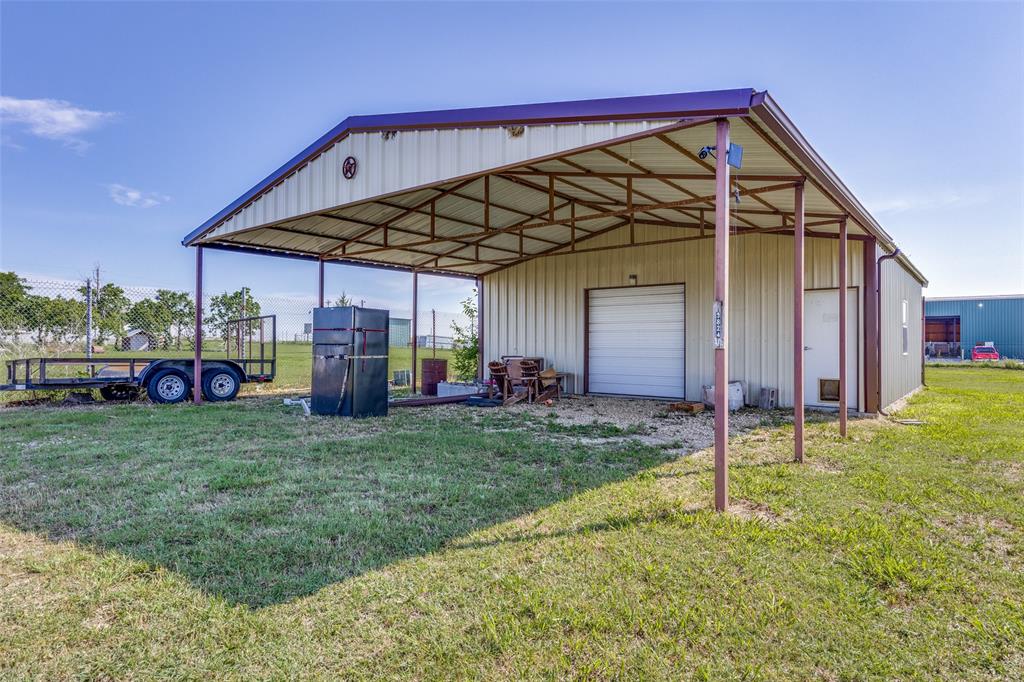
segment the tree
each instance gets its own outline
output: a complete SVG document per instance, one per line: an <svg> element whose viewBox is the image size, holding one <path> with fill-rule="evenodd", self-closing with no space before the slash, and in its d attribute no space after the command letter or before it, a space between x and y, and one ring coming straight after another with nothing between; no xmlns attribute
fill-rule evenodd
<svg viewBox="0 0 1024 682"><path fill-rule="evenodd" d="M120 346L126 330L127 316L131 303L122 288L112 283L107 283L97 290L93 290L93 321L97 336L97 343L103 343L105 339L109 337L113 338L115 346ZM85 286L79 288L79 292L84 296L86 292Z"/></svg>
<svg viewBox="0 0 1024 682"><path fill-rule="evenodd" d="M243 294L245 303L244 310L244 317L258 317L261 313L260 303L251 297L251 293L248 287L243 288L230 294L226 292L222 294L212 297L210 305L210 313L209 318L210 326L214 333L227 341L228 335L228 321L243 317ZM258 328L258 323L252 322L248 325L248 333Z"/></svg>
<svg viewBox="0 0 1024 682"><path fill-rule="evenodd" d="M84 302L58 296L54 298L30 295L25 300L25 311L28 315L26 321L26 327L34 331L36 335L36 342L42 344L49 341L58 342L67 342L84 335L85 327L86 311Z"/></svg>
<svg viewBox="0 0 1024 682"><path fill-rule="evenodd" d="M184 331L194 327L195 305L188 293L159 289L156 294L156 301L166 309L175 331L177 350L181 349L182 336Z"/></svg>
<svg viewBox="0 0 1024 682"><path fill-rule="evenodd" d="M26 304L29 299L28 289L25 285L25 280L19 277L13 272L0 272L0 336L7 335L13 335L26 326Z"/></svg>
<svg viewBox="0 0 1024 682"><path fill-rule="evenodd" d="M147 298L134 303L127 313L133 326L147 335L157 347L166 348L169 344L172 321L171 313L166 306L155 300Z"/></svg>
<svg viewBox="0 0 1024 682"><path fill-rule="evenodd" d="M473 379L477 375L479 347L478 343L477 310L477 297L474 289L474 295L461 302L463 313L468 320L468 325L464 326L456 322L452 322L453 338L452 364L454 374L460 379L466 381Z"/></svg>
<svg viewBox="0 0 1024 682"><path fill-rule="evenodd" d="M341 307L353 306L353 302L351 298L347 296L346 292L344 290L338 299L331 305Z"/></svg>

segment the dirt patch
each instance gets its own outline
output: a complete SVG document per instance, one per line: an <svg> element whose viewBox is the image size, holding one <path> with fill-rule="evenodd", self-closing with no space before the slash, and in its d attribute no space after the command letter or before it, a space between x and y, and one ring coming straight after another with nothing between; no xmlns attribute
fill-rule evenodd
<svg viewBox="0 0 1024 682"><path fill-rule="evenodd" d="M839 474L844 471L844 467L838 462L832 459L817 457L805 458L804 463L814 470L822 473L833 474Z"/></svg>
<svg viewBox="0 0 1024 682"><path fill-rule="evenodd" d="M637 440L645 444L690 452L712 446L714 438L714 419L712 411L695 415L667 412L668 402L653 400L600 397L566 397L552 407L536 404L517 404L506 409L511 413L521 413L557 424L555 431L572 436L574 426L585 442L606 442L610 440ZM730 414L730 436L747 432L772 421L768 413L752 409L745 409ZM603 438L600 433L587 433L586 426L612 426L604 431L612 435Z"/></svg>
<svg viewBox="0 0 1024 682"><path fill-rule="evenodd" d="M730 501L729 512L735 516L744 520L755 520L771 524L777 524L784 521L784 517L774 512L765 504L743 499Z"/></svg>
<svg viewBox="0 0 1024 682"><path fill-rule="evenodd" d="M964 514L949 518L937 518L933 520L934 525L950 534L958 542L967 546L979 546L985 552L1001 558L1008 558L1012 551L1012 545L1008 535L1016 531L1015 526L1004 519L987 517L977 514Z"/></svg>
<svg viewBox="0 0 1024 682"><path fill-rule="evenodd" d="M108 628L116 622L116 610L112 604L104 604L98 608L87 618L82 621L83 627L93 630L102 630Z"/></svg>
<svg viewBox="0 0 1024 682"><path fill-rule="evenodd" d="M1024 478L1024 465L1020 462L1001 460L988 460L977 463L975 467L985 474L993 476L1012 483L1020 483Z"/></svg>

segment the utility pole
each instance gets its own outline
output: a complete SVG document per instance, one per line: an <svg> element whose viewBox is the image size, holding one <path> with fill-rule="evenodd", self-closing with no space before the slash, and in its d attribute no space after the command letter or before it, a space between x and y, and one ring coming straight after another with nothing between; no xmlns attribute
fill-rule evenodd
<svg viewBox="0 0 1024 682"><path fill-rule="evenodd" d="M93 291L91 278L87 278L86 283L86 290L85 294L86 300L86 332L85 336L86 352L86 357L92 359L92 351L93 345L92 341L93 319Z"/></svg>

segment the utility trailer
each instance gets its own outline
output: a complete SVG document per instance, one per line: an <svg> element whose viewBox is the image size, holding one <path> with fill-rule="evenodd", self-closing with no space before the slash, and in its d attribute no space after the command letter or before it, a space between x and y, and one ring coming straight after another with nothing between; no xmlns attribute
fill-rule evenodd
<svg viewBox="0 0 1024 682"><path fill-rule="evenodd" d="M99 359L86 357L38 358L17 359L6 362L6 384L0 385L0 391L37 391L41 390L98 389L103 398L109 400L130 400L145 392L154 403L178 403L189 398L194 382L194 358L156 358L135 356ZM276 374L276 315L232 319L226 323L225 351L222 357L202 357L201 387L205 399L213 402L233 400L243 383L274 381Z"/></svg>

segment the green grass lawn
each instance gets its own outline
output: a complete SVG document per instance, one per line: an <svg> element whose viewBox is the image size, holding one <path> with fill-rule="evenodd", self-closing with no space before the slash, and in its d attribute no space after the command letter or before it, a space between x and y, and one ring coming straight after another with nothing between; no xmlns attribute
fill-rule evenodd
<svg viewBox="0 0 1024 682"><path fill-rule="evenodd" d="M0 410L0 676L10 678L247 678L468 679L1023 679L1024 667L1024 371L928 368L928 387L899 416L925 421L920 427L870 419L851 423L851 439L840 442L832 422L811 423L805 465L791 464L791 427L767 428L733 439L731 491L736 511L719 515L710 510L712 474L709 452L683 457L615 435L603 443L504 412L452 407L397 411L390 418L358 422L301 416L267 398L204 406L105 405L74 409L24 408Z"/></svg>

